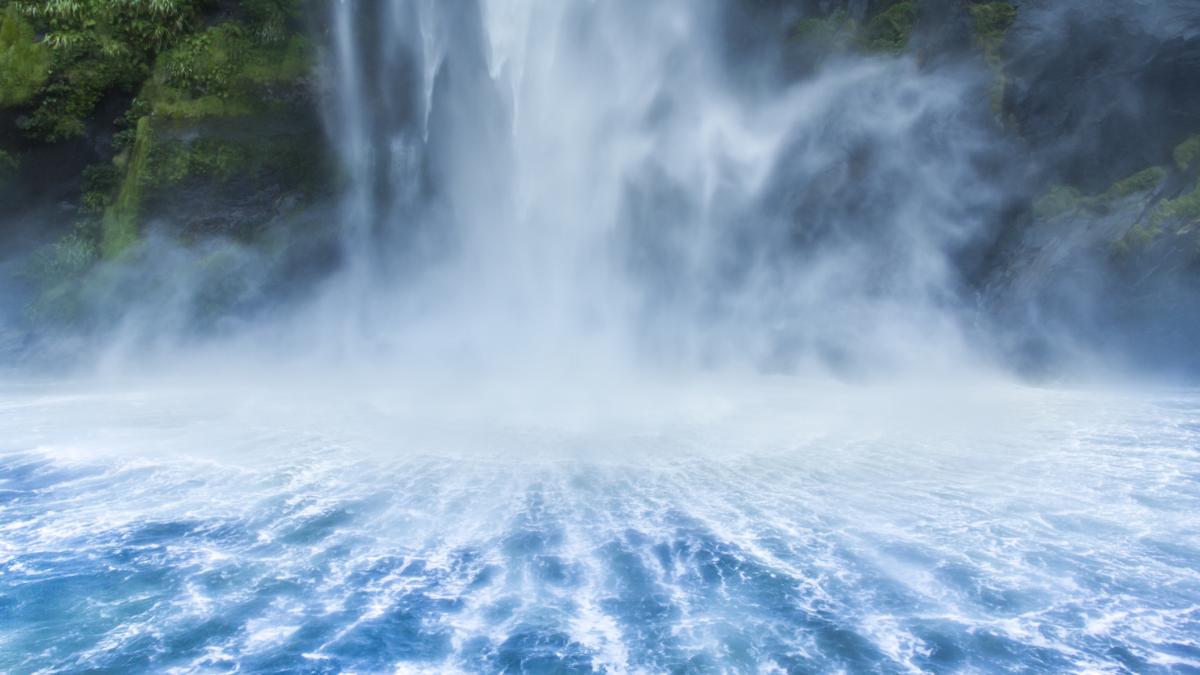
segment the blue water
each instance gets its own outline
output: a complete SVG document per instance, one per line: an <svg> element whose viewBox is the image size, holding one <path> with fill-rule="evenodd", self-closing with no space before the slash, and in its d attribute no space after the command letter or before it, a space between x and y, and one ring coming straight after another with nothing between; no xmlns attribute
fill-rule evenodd
<svg viewBox="0 0 1200 675"><path fill-rule="evenodd" d="M944 429L898 423L824 433L806 424L763 429L780 411L712 414L710 423L657 428L643 420L620 433L509 424L477 434L405 433L380 409L366 418L282 414L292 408L225 399L198 405L190 398L151 392L62 394L33 389L6 393L0 413L0 672L818 672L997 671L1198 672L1200 663L1200 398L1178 393L1119 397L1039 392L1006 399L985 431L976 422Z"/></svg>

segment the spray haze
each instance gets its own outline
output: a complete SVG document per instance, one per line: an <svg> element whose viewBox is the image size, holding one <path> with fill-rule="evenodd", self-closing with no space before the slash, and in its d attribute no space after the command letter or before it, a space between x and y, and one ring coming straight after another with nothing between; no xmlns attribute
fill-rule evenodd
<svg viewBox="0 0 1200 675"><path fill-rule="evenodd" d="M314 8L320 46L320 114L341 174L334 200L274 222L263 246L205 237L197 247L175 243L171 211L150 222L134 253L90 269L81 293L51 310L83 315L83 330L30 338L56 359L72 353L99 354L116 371L159 353L158 367L182 361L172 350L272 360L382 364L570 369L582 362L639 370L732 368L882 377L994 366L1065 372L1114 355L1135 364L1142 354L1178 354L1194 322L1167 317L1192 284L1172 272L1191 263L1168 250L1113 271L1122 235L1160 226L1139 222L1135 209L1187 193L1192 181L1184 171L1138 201L1046 220L1033 204L1055 182L1092 194L1150 164L1167 163L1200 105L1184 82L1196 52L1195 13L1178 4L1093 7L1084 3L1022 3L1007 38L970 37L971 23L993 15L924 3L914 15L912 53L861 53L851 41L878 38L880 7L858 2L843 8L776 2L412 2L333 2ZM86 267L96 251L58 244L55 255ZM1121 28L1122 40L1096 32L1104 26ZM866 39L847 32L861 23Z"/></svg>
<svg viewBox="0 0 1200 675"><path fill-rule="evenodd" d="M348 326L342 337L360 345L387 342L399 358L576 363L594 358L689 367L733 364L773 368L906 367L966 357L959 322L961 299L950 257L976 240L1003 200L978 167L994 141L985 110L964 106L978 74L955 70L925 72L908 59L841 59L804 82L747 88L720 60L718 23L726 17L716 3L410 3L332 4L330 131L352 181L342 209L350 265L328 305L348 317L315 324Z"/></svg>

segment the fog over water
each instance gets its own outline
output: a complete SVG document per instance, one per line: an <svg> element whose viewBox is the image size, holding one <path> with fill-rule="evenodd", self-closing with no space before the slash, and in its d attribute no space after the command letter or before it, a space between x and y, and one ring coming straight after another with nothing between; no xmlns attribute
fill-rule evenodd
<svg viewBox="0 0 1200 675"><path fill-rule="evenodd" d="M44 351L71 366L23 365L0 378L0 672L107 672L1191 672L1200 666L1200 396L1188 388L1130 383L1137 358L1112 357L1079 327L1117 325L1097 311L1069 325L1049 318L1028 277L983 282L999 232L1049 175L1076 160L1058 145L1026 163L993 109L991 75L982 59L939 57L937 22L913 35L919 50L889 57L834 49L822 58L754 42L763 26L803 16L771 2L527 0L333 0L313 5L321 43L322 120L342 173L337 200L312 218L336 224L336 252L321 270L286 276L286 252L216 240L188 246L151 234L130 255L95 270L89 298L111 319L92 333L57 336ZM1034 50L1079 4L1023 3L1018 48ZM1138 10L1141 31L1190 41L1187 5ZM199 326L194 312L217 279L233 288L241 310ZM1059 285L1054 299L1089 308L1104 287ZM1053 280L1054 266L1036 257L1028 268ZM1059 127L1064 148L1078 131Z"/></svg>

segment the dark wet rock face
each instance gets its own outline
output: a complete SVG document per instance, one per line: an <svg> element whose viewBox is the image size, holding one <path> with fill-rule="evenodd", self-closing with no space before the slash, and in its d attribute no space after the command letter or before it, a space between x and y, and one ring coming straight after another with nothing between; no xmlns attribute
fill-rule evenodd
<svg viewBox="0 0 1200 675"><path fill-rule="evenodd" d="M1140 169L1161 162L1178 142L1196 132L1200 118L1200 87L1195 86L1200 67L1200 13L1176 3L1176 11L1169 11L1172 3L1163 3L1163 18L1137 4L1113 3L1121 7L1105 7L1103 3L1061 6L1026 3L1006 47L1011 56L1005 69L1013 80L1005 108L1019 131L1061 181L1096 191Z"/></svg>

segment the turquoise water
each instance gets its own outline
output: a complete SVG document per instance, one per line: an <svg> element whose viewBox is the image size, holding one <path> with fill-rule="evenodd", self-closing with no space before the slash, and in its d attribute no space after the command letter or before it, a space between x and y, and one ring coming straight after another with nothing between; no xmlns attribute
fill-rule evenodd
<svg viewBox="0 0 1200 675"><path fill-rule="evenodd" d="M650 415L640 403L596 419L548 409L545 425L516 405L502 419L461 408L439 418L383 391L341 401L261 395L33 385L4 391L0 411L0 672L591 672L1063 671L1194 672L1200 664L1200 397L1177 392L1115 396L1020 389L908 405L894 390L855 395L700 395Z"/></svg>

